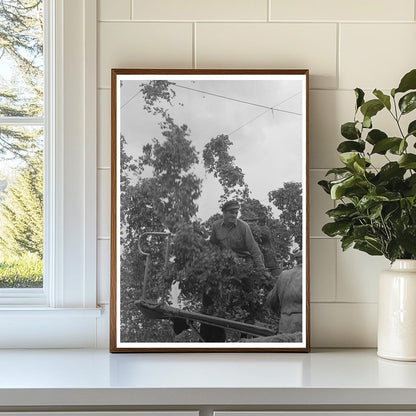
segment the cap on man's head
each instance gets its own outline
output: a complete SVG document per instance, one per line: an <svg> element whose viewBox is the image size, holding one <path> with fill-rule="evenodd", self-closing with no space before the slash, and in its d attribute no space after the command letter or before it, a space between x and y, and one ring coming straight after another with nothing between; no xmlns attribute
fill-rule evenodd
<svg viewBox="0 0 416 416"><path fill-rule="evenodd" d="M223 212L229 210L239 209L240 207L239 203L236 201L227 201L221 207Z"/></svg>

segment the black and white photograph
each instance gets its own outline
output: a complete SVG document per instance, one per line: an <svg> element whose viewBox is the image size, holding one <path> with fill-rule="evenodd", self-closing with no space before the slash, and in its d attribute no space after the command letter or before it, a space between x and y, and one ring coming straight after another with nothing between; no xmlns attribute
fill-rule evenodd
<svg viewBox="0 0 416 416"><path fill-rule="evenodd" d="M309 269L307 172L308 102L308 70L303 70L150 70L112 69L112 155L111 318L111 352L153 351L309 351Z"/></svg>

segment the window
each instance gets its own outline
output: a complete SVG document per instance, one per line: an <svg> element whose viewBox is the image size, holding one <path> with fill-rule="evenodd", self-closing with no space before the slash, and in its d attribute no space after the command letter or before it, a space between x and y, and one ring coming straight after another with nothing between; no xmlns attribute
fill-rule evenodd
<svg viewBox="0 0 416 416"><path fill-rule="evenodd" d="M43 170L45 119L44 98L44 17L42 0L0 0L0 29L1 33L0 58L0 289L9 288L43 288L43 195Z"/></svg>
<svg viewBox="0 0 416 416"><path fill-rule="evenodd" d="M67 347L95 347L104 325L98 319L100 313L96 306L96 102L96 0L43 0L45 43L44 59L45 81L44 97L48 111L33 118L26 128L42 130L43 124L45 133L44 150L44 172L45 176L43 209L45 218L43 259L45 280L42 288L24 288L2 289L0 293L0 348ZM8 0L14 4L23 4L29 0ZM10 122L20 121L16 119L8 119L3 126ZM6 1L0 0L0 7Z"/></svg>

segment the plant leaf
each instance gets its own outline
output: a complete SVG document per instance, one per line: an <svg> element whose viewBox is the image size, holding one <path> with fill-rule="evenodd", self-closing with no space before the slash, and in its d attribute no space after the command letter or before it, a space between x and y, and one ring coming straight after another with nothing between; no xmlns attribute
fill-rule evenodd
<svg viewBox="0 0 416 416"><path fill-rule="evenodd" d="M362 174L365 172L366 164L366 160L361 158L360 158L355 161L354 160L353 167L354 171L358 173Z"/></svg>
<svg viewBox="0 0 416 416"><path fill-rule="evenodd" d="M360 138L361 134L358 128L357 127L357 122L348 122L341 125L341 135L345 138L349 140L355 140Z"/></svg>
<svg viewBox="0 0 416 416"><path fill-rule="evenodd" d="M387 245L387 253L386 258L388 255L388 259L391 261L393 261L402 256L402 251L398 242L397 239L392 239Z"/></svg>
<svg viewBox="0 0 416 416"><path fill-rule="evenodd" d="M390 200L386 197L381 195L364 195L361 199L357 205L357 207L360 211L364 212L368 209L371 208L379 203L383 201L387 201Z"/></svg>
<svg viewBox="0 0 416 416"><path fill-rule="evenodd" d="M410 154L406 154L401 157L398 162L400 166L401 167L407 169L416 169L416 155L414 154L408 153Z"/></svg>
<svg viewBox="0 0 416 416"><path fill-rule="evenodd" d="M381 167L381 168L378 174L379 178L383 181L388 181L391 177L403 178L404 175L406 171L406 169L400 167L399 163L395 162L390 162Z"/></svg>
<svg viewBox="0 0 416 416"><path fill-rule="evenodd" d="M330 185L329 181L323 180L322 180L318 182L318 185L321 186L326 193L330 194Z"/></svg>
<svg viewBox="0 0 416 416"><path fill-rule="evenodd" d="M361 157L359 155L357 152L346 152L339 155L339 157L340 161L347 166L348 166L352 167L354 162Z"/></svg>
<svg viewBox="0 0 416 416"><path fill-rule="evenodd" d="M412 111L416 108L416 92L411 92L403 96L399 101L399 107L402 114L406 114Z"/></svg>
<svg viewBox="0 0 416 416"><path fill-rule="evenodd" d="M352 236L346 235L348 236L343 236L341 240L341 246L343 251L347 250L349 248L353 245L354 242L354 238Z"/></svg>
<svg viewBox="0 0 416 416"><path fill-rule="evenodd" d="M415 120L411 122L408 127L408 135L412 135L416 137L416 120Z"/></svg>
<svg viewBox="0 0 416 416"><path fill-rule="evenodd" d="M357 140L359 141L347 141L341 142L337 148L337 151L341 153L349 152L353 151L362 152L365 150L365 142L361 140Z"/></svg>
<svg viewBox="0 0 416 416"><path fill-rule="evenodd" d="M380 249L376 248L371 244L368 242L356 242L354 246L354 248L367 253L367 254L375 256L383 254L380 246Z"/></svg>
<svg viewBox="0 0 416 416"><path fill-rule="evenodd" d="M374 220L380 217L382 213L383 206L384 205L380 203L374 206L370 209L370 219Z"/></svg>
<svg viewBox="0 0 416 416"><path fill-rule="evenodd" d="M407 141L404 139L403 138L399 146L399 150L398 154L402 155L405 149L406 151L407 145Z"/></svg>
<svg viewBox="0 0 416 416"><path fill-rule="evenodd" d="M343 197L343 196L347 196L351 199L356 196L360 198L369 190L366 189L367 183L362 180L357 176L351 176L343 179L341 181L337 181L331 188L331 199L337 200Z"/></svg>
<svg viewBox="0 0 416 416"><path fill-rule="evenodd" d="M341 198L344 194L345 190L349 187L354 186L356 179L354 176L352 176L348 178L344 178L336 183L333 184L330 191L331 198L335 200Z"/></svg>
<svg viewBox="0 0 416 416"><path fill-rule="evenodd" d="M340 204L335 208L327 211L326 214L330 217L336 220L352 216L352 215L356 214L357 211L354 205L355 204L348 203L350 204Z"/></svg>
<svg viewBox="0 0 416 416"><path fill-rule="evenodd" d="M327 235L331 237L333 237L337 235L342 235L340 236L346 235L352 224L348 221L338 221L334 222L325 224L322 228L322 231Z"/></svg>
<svg viewBox="0 0 416 416"><path fill-rule="evenodd" d="M343 174L351 172L351 170L346 167L341 167L343 168L335 168L331 169L326 172L326 176L331 175L329 174L343 175Z"/></svg>
<svg viewBox="0 0 416 416"><path fill-rule="evenodd" d="M398 155L402 155L407 148L408 144L406 140L405 139L401 139L400 143L396 145L392 146L393 147L389 149L390 153Z"/></svg>
<svg viewBox="0 0 416 416"><path fill-rule="evenodd" d="M356 241L359 240L364 241L366 236L367 236L370 234L372 234L373 230L371 226L369 225L357 225L359 226L355 226L352 233L353 236Z"/></svg>
<svg viewBox="0 0 416 416"><path fill-rule="evenodd" d="M399 147L402 140L401 138L392 137L388 137L379 141L375 144L371 153L374 154L385 154L387 150L388 150L395 146Z"/></svg>
<svg viewBox="0 0 416 416"><path fill-rule="evenodd" d="M373 99L366 102L360 107L361 111L364 116L370 118L376 115L379 111L383 109L384 107L383 103L381 102L377 99Z"/></svg>
<svg viewBox="0 0 416 416"><path fill-rule="evenodd" d="M379 141L388 137L388 135L384 132L380 130L376 129L374 129L370 131L367 136L366 141L373 145L374 145Z"/></svg>
<svg viewBox="0 0 416 416"><path fill-rule="evenodd" d="M403 76L400 82L399 87L395 89L395 93L400 92L404 93L405 92L412 89L416 89L416 69L413 69Z"/></svg>
<svg viewBox="0 0 416 416"><path fill-rule="evenodd" d="M398 240L399 245L406 251L412 254L416 254L416 227L414 226L410 226L412 227L408 227L399 235Z"/></svg>
<svg viewBox="0 0 416 416"><path fill-rule="evenodd" d="M373 94L381 101L385 108L386 107L389 111L391 108L391 103L390 98L389 96L384 94L381 90L374 89Z"/></svg>
<svg viewBox="0 0 416 416"><path fill-rule="evenodd" d="M364 102L364 96L365 94L363 90L359 88L355 88L354 91L355 91L356 99L356 113L358 110Z"/></svg>

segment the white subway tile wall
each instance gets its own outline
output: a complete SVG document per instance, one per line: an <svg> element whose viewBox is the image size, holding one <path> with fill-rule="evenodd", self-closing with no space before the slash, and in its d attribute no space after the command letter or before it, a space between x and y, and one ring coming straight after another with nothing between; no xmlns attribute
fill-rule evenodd
<svg viewBox="0 0 416 416"><path fill-rule="evenodd" d="M357 250L351 250L342 251L340 244L337 244L337 281L336 300L340 302L377 302L378 284L378 277L381 271L389 267L389 261L380 256L372 256Z"/></svg>
<svg viewBox="0 0 416 416"><path fill-rule="evenodd" d="M97 131L100 139L97 144L97 163L100 168L111 168L111 94L110 89L102 89L98 91L97 105L98 119Z"/></svg>
<svg viewBox="0 0 416 416"><path fill-rule="evenodd" d="M97 288L97 295L98 303L100 304L104 303L104 304L108 303L109 298L110 294L110 281L109 277L110 271L110 242L109 238L104 238L97 241L97 273L98 277Z"/></svg>
<svg viewBox="0 0 416 416"><path fill-rule="evenodd" d="M97 225L98 238L108 238L110 235L110 223L111 201L111 173L110 169L106 168L99 168L97 175L98 202L97 215L98 227Z"/></svg>
<svg viewBox="0 0 416 416"><path fill-rule="evenodd" d="M268 17L267 9L267 0L208 0L154 0L150 1L146 0L133 0L133 20L171 20L214 21L235 20L252 21L266 21Z"/></svg>
<svg viewBox="0 0 416 416"><path fill-rule="evenodd" d="M375 347L377 343L377 304L373 303L345 303L335 302L331 303L315 302L311 302L311 345L317 347L330 347L339 348L343 347L360 348Z"/></svg>
<svg viewBox="0 0 416 416"><path fill-rule="evenodd" d="M311 342L313 347L376 347L377 317L377 277L380 270L389 266L386 260L350 250L342 252L338 239L331 239L322 234L321 227L328 220L324 212L335 205L317 184L327 169L339 165L336 148L341 139L339 125L354 118L354 87L361 87L369 96L374 88L389 90L397 85L401 75L416 66L416 41L415 0L341 0L334 2L330 0L221 0L156 0L151 2L143 0L98 0L98 132L98 233L97 240L98 262L98 299L103 305L109 302L110 222L110 169L111 160L110 137L110 68L308 68L310 72L310 147L309 162L310 196L310 239L311 319ZM392 122L386 114L375 120L379 128L392 130Z"/></svg>
<svg viewBox="0 0 416 416"><path fill-rule="evenodd" d="M192 68L193 23L153 23L145 22L141 23L133 22L100 22L99 26L98 63L98 84L100 88L111 88L111 68L117 68Z"/></svg>
<svg viewBox="0 0 416 416"><path fill-rule="evenodd" d="M336 257L338 241L337 239L318 238L312 238L310 241L310 300L313 302L335 302L336 298L336 281L334 277L336 274Z"/></svg>
<svg viewBox="0 0 416 416"><path fill-rule="evenodd" d="M130 20L131 16L131 10L132 6L131 4L131 0L116 0L118 1L110 0L100 0L98 4L98 20Z"/></svg>
<svg viewBox="0 0 416 416"><path fill-rule="evenodd" d="M335 88L337 84L337 25L330 23L319 23L315 24L303 23L199 23L196 28L196 63L199 68L281 68L289 69L294 68L310 68L310 83L312 88L322 88L326 89Z"/></svg>
<svg viewBox="0 0 416 416"><path fill-rule="evenodd" d="M340 67L339 82L340 88L349 89L359 86L363 89L367 88L371 90L375 88L389 90L397 84L403 74L415 67L416 59L416 26L413 22L400 24L396 23L372 23L370 24L340 24L340 46L339 44Z"/></svg>
<svg viewBox="0 0 416 416"><path fill-rule="evenodd" d="M393 5L391 0L352 0L348 1L318 0L311 1L303 0L271 0L271 20L295 20L318 21L390 21L413 21L414 0L396 0Z"/></svg>

